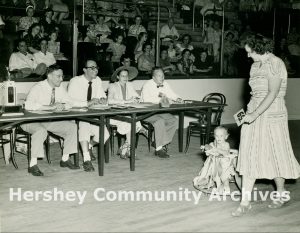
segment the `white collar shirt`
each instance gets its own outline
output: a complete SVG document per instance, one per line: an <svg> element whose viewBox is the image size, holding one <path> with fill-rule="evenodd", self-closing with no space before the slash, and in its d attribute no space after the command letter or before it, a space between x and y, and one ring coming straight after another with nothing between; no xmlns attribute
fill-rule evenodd
<svg viewBox="0 0 300 233"><path fill-rule="evenodd" d="M180 98L172 89L169 84L165 81L163 83L163 87L156 87L158 86L157 83L155 83L153 79L149 80L143 85L143 86L141 94L141 98L143 102L149 102L158 104L159 103L161 99L160 94L161 93L167 96L167 98L171 99L172 100L176 100L179 98Z"/></svg>
<svg viewBox="0 0 300 233"><path fill-rule="evenodd" d="M71 79L69 84L68 87L68 93L71 98L76 100L79 101L87 101L87 94L89 85L89 81L86 79L84 75L80 75L82 76L77 76ZM96 78L91 80L92 82L92 94L91 98L93 99L94 98L98 99L102 98L106 98L106 95L103 89L102 84L102 80L97 76Z"/></svg>
<svg viewBox="0 0 300 233"><path fill-rule="evenodd" d="M47 79L37 83L37 84L32 87L27 96L25 103L25 109L28 110L38 110L43 109L43 105L44 106L50 105L51 100L52 90L53 89L49 84ZM55 103L64 103L69 105L70 106L77 106L81 107L86 106L86 102L81 102L75 101L69 97L67 92L63 85L58 86L60 87L55 87Z"/></svg>
<svg viewBox="0 0 300 233"><path fill-rule="evenodd" d="M173 25L170 29L168 24L167 24L165 25L161 28L160 37L161 39L162 37L163 41L169 41L172 39L168 38L164 38L167 36L175 36L178 40L179 36L178 32L175 26Z"/></svg>
<svg viewBox="0 0 300 233"><path fill-rule="evenodd" d="M34 58L34 59L37 65L38 64L43 63L48 67L56 63L55 57L54 57L53 53L47 51L45 55L42 51L40 51L33 54Z"/></svg>
<svg viewBox="0 0 300 233"><path fill-rule="evenodd" d="M21 69L26 68L35 69L37 65L32 54L28 53L25 56L23 53L19 52L15 52L11 54L9 61L9 70L12 71L17 69Z"/></svg>

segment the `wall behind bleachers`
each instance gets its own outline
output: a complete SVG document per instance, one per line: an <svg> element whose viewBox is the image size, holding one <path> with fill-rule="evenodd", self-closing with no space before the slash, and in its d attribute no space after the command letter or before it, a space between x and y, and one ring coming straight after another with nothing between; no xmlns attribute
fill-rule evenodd
<svg viewBox="0 0 300 233"><path fill-rule="evenodd" d="M247 79L189 79L185 80L167 80L169 84L173 87L174 91L180 95L184 99L188 99L201 100L206 93L215 92L221 92L226 96L227 100L227 106L223 115L222 120L222 124L234 123L233 115L239 110L245 106L245 92L247 95L248 91L244 91L247 86ZM300 88L300 79L288 79L288 89L286 99L286 103L289 115L289 120L299 120L300 118L299 92ZM16 82L17 89L17 93L19 93L19 99L24 99L24 95L20 94L21 93L28 93L31 87L35 83L31 82ZM137 80L133 82L134 86L137 90L141 88L145 80ZM108 81L104 81L103 84L105 89L107 89ZM187 118L185 121L185 127L191 119L191 118ZM67 87L68 82L64 82L63 85Z"/></svg>

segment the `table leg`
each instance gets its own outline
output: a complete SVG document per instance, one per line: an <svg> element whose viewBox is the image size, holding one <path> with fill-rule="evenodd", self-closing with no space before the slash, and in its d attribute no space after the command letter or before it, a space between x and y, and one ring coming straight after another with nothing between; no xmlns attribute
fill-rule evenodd
<svg viewBox="0 0 300 233"><path fill-rule="evenodd" d="M110 141L108 137L108 140L105 142L104 147L105 162L105 163L109 163L109 141ZM106 128L109 124L109 119L106 119ZM104 139L104 135L103 133L103 137Z"/></svg>
<svg viewBox="0 0 300 233"><path fill-rule="evenodd" d="M100 116L99 136L99 140L98 157L98 170L99 176L103 176L104 174L104 142L103 140L104 136L104 132L105 118L104 116Z"/></svg>
<svg viewBox="0 0 300 233"><path fill-rule="evenodd" d="M183 139L184 123L184 113L183 111L179 113L179 124L178 131L179 147L179 152L183 152Z"/></svg>
<svg viewBox="0 0 300 233"><path fill-rule="evenodd" d="M130 152L130 171L134 171L135 169L135 149L136 141L135 143L136 139L136 114L132 114L131 121L131 135Z"/></svg>
<svg viewBox="0 0 300 233"><path fill-rule="evenodd" d="M80 167L79 164L79 156L80 150L79 135L78 136L79 128L79 122L80 121L76 120L75 121L77 128L77 152L78 153L74 154L74 165L79 168Z"/></svg>

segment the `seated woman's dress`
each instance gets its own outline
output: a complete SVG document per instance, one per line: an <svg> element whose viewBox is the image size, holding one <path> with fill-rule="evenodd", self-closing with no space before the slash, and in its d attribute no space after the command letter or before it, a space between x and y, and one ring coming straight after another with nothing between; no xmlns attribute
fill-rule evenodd
<svg viewBox="0 0 300 233"><path fill-rule="evenodd" d="M129 100L133 97L139 97L139 96L133 87L131 83L127 82L125 88L122 87L119 82L115 82L115 83L110 84L108 91L108 103L111 104L124 104L125 100ZM125 122L112 119L111 118L110 123L117 126L117 131L122 135L129 133L131 130L131 124L126 122ZM136 130L137 132L142 128L140 122L137 122L136 126Z"/></svg>

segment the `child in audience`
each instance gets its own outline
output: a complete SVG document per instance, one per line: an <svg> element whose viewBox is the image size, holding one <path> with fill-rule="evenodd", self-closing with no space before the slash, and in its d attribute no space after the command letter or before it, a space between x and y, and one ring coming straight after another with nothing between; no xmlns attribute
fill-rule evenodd
<svg viewBox="0 0 300 233"><path fill-rule="evenodd" d="M236 151L230 149L230 144L226 141L229 135L227 129L222 126L217 126L214 131L214 136L215 140L209 144L202 147L208 157L205 162L204 165L199 174L194 180L194 187L201 189L210 189L216 185L217 191L220 194L229 194L230 192L229 181L232 175L235 175L234 163L237 153L230 153Z"/></svg>
<svg viewBox="0 0 300 233"><path fill-rule="evenodd" d="M54 32L51 32L50 36L50 40L48 42L48 51L52 53L53 53L54 56L56 60L64 60L66 59L63 54L63 53L60 52L60 42L56 40L58 36L56 31L52 31Z"/></svg>
<svg viewBox="0 0 300 233"><path fill-rule="evenodd" d="M114 69L116 69L118 68L120 63L120 59L123 54L125 54L126 46L122 44L123 40L123 36L121 35L117 35L115 39L115 42L110 43L107 49L107 52L112 52L112 55L111 60L113 64Z"/></svg>
<svg viewBox="0 0 300 233"><path fill-rule="evenodd" d="M171 60L171 62L177 62L178 58L176 55L176 51L174 45L175 47L174 43L175 42L171 40L171 41L168 42L168 48L167 50L168 56Z"/></svg>
<svg viewBox="0 0 300 233"><path fill-rule="evenodd" d="M170 74L174 73L171 71L175 71L176 69L175 65L171 64L171 61L169 57L168 56L167 50L166 49L162 49L164 50L161 50L160 59L159 61L160 65L162 68L165 74L168 73L172 73Z"/></svg>

